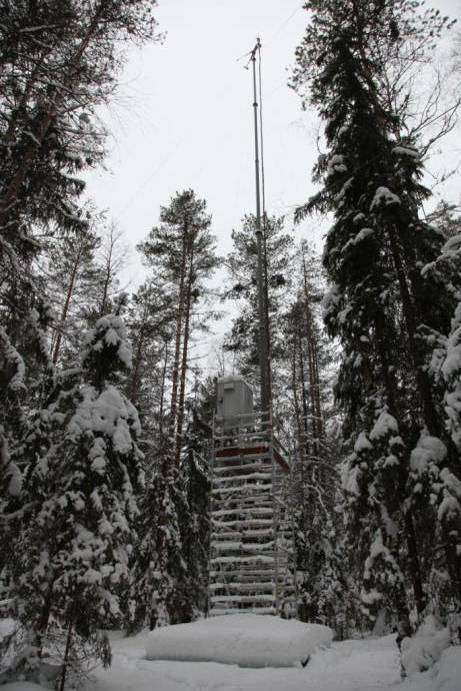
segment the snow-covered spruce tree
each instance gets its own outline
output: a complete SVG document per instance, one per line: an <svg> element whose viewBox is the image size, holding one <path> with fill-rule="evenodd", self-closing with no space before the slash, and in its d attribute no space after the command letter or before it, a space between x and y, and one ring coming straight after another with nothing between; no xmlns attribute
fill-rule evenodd
<svg viewBox="0 0 461 691"><path fill-rule="evenodd" d="M151 447L146 458L147 471L145 489L140 504L140 513L137 525L138 538L133 557L126 628L131 634L147 625L151 629L170 623L177 623L175 615L177 608L177 591L186 578L186 565L182 556L182 548L178 517L178 505L186 503L179 480L179 472L173 458L171 441L162 433L156 445Z"/></svg>
<svg viewBox="0 0 461 691"><path fill-rule="evenodd" d="M0 166L2 173L0 188L0 408L0 445L5 459L23 434L21 424L28 407L37 402L35 384L47 366L45 328L49 320L46 296L48 286L37 275L37 262L41 255L43 238L66 232L78 233L87 226L77 210L77 203L85 185L78 175L82 169L99 164L103 153L104 133L94 117L94 108L108 98L114 87L116 70L121 61L120 39L143 41L152 35L155 22L152 17L153 1L139 0L128 3L117 0L100 0L96 3L79 0L54 0L39 3L21 0L0 5Z"/></svg>
<svg viewBox="0 0 461 691"><path fill-rule="evenodd" d="M0 317L5 318L0 328L0 514L0 538L5 547L0 553L0 574L10 560L13 536L18 524L12 519L11 514L16 514L21 509L20 490L25 462L19 451L21 441L27 429L29 416L41 405L43 382L51 373L52 368L48 353L46 333L52 320L50 307L36 293L28 297L22 296L20 300L19 314L13 315L13 304L3 311L0 303ZM23 282L20 291L25 287Z"/></svg>
<svg viewBox="0 0 461 691"><path fill-rule="evenodd" d="M187 566L188 587L191 613L193 619L207 612L208 596L208 582L210 531L210 497L211 487L208 463L211 433L209 424L214 406L214 383L208 380L208 388L202 387L201 401L196 399L189 405L190 415L185 437L185 446L180 467L180 472L187 504L187 511L178 513L183 547L183 556Z"/></svg>
<svg viewBox="0 0 461 691"><path fill-rule="evenodd" d="M345 415L344 435L353 447L345 480L350 503L352 549L362 549L364 597L367 606L392 598L404 630L409 628L402 590L395 587L399 580L412 583L412 599L420 615L425 605L423 590L429 573L422 573L418 528L420 523L428 528L427 514L431 507L418 505L410 496L410 456L421 435L429 435L445 446L446 452L434 459L439 470L456 467L457 459L445 431L443 403L427 372L437 338L448 334L454 299L441 276L420 270L439 255L444 238L419 219L418 209L428 193L421 185L422 166L416 142L401 135L399 115L389 109L390 102L405 98L406 93L396 81L394 67L411 52L413 62L424 59L433 42L449 21L431 10L419 16L419 3L391 0L378 3L349 1L344 2L312 0L305 5L312 19L298 52L292 85L302 94L306 84L310 87L309 101L317 106L324 122L328 152L317 162L316 177L324 182L322 191L297 212L299 217L315 208L334 212L334 222L327 239L323 263L333 287L326 302L326 323L330 334L340 339L343 351L336 393ZM445 561L451 574L453 595L458 596L454 564L461 558L455 549L456 536L444 533ZM434 539L437 532L437 512L432 510L430 526ZM372 480L379 476L382 484L377 495Z"/></svg>
<svg viewBox="0 0 461 691"><path fill-rule="evenodd" d="M434 599L442 611L453 610L452 589L446 587L446 574L444 566L448 566L451 578L457 585L457 591L461 593L461 572L456 558L461 548L461 472L457 463L446 464L447 448L440 440L427 434L422 436L412 454L412 470L415 483L414 490L419 500L430 501L437 511L439 538L438 543L451 543L451 563L441 565L439 554L434 571ZM461 454L461 288L460 284L461 268L461 219L442 206L442 215L435 221L447 240L435 262L427 264L423 269L424 273L434 275L444 279L452 293L456 305L451 323L451 328L446 338L434 337L435 347L429 370L432 374L434 382L443 398L446 428L456 453ZM461 613L458 603L458 630L461 631Z"/></svg>
<svg viewBox="0 0 461 691"><path fill-rule="evenodd" d="M169 623L181 623L191 621L206 611L208 572L209 513L208 508L210 485L206 466L207 442L211 431L206 422L214 406L214 386L208 381L208 387L194 393L194 400L187 405L189 423L186 430L184 447L179 467L172 461L171 442L166 435L167 419L159 434L154 424L151 444L146 444L146 469L147 479L138 522L138 539L133 560L129 615L126 627L129 632L137 631L147 624L151 629Z"/></svg>
<svg viewBox="0 0 461 691"><path fill-rule="evenodd" d="M16 666L36 679L40 670L40 659L49 652L49 643L56 626L62 631L63 685L68 663L77 661L82 647L91 643L107 663L110 657L106 643L98 638L98 630L120 616L120 591L128 582L128 564L134 541L133 523L138 513L136 497L142 483L141 454L136 443L140 430L137 412L121 391L122 379L131 366L131 352L124 325L118 315L109 315L100 319L86 337L83 348L82 369L56 387L42 416L41 431L34 430L29 448L34 451L26 471L21 497L23 505L29 507L15 545L17 555L14 565L12 592L20 603L20 620L25 633L16 660Z"/></svg>

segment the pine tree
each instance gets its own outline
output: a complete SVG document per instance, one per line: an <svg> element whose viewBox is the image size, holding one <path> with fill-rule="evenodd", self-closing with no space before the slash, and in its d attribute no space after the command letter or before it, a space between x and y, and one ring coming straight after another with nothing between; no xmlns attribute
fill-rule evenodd
<svg viewBox="0 0 461 691"><path fill-rule="evenodd" d="M127 320L133 351L133 367L128 381L127 392L130 399L138 408L144 432L144 438L153 440L158 439L163 430L164 405L166 386L166 370L167 358L173 336L171 324L174 314L171 295L166 294L164 290L156 286L152 280L143 283L132 297L128 312Z"/></svg>
<svg viewBox="0 0 461 691"><path fill-rule="evenodd" d="M216 239L210 232L211 216L206 213L206 201L197 199L192 189L174 195L168 207L160 207L160 225L152 229L148 237L138 248L142 253L148 266L164 291L171 290L175 296L175 308L176 312L174 342L172 357L170 423L170 434L175 440L175 463L179 464L183 438L184 415L190 343L194 330L206 328L207 319L213 314L211 310L200 318L194 318L199 306L206 307L209 295L206 286L206 282L220 263L215 250Z"/></svg>
<svg viewBox="0 0 461 691"><path fill-rule="evenodd" d="M258 381L259 345L259 323L256 273L257 259L257 246L254 215L244 216L241 229L231 232L234 248L225 260L232 283L228 296L239 304L239 312L233 321L230 333L226 337L224 343L225 349L235 354L235 365L249 383L254 384ZM292 237L284 230L284 218L266 217L262 225L265 256L265 291L267 291L267 318L268 340L270 344L270 357L274 365L272 369L272 395L277 403L282 385L277 376L279 360L283 358L284 350L282 327L282 313L285 300L290 288L291 282L289 269L293 247Z"/></svg>
<svg viewBox="0 0 461 691"><path fill-rule="evenodd" d="M421 549L417 536L419 524L427 526L427 507L412 499L412 474L418 465L418 447L428 435L427 460L443 474L443 467L454 469L456 461L445 431L443 406L427 370L437 341L447 335L454 303L443 277L420 270L439 256L443 238L419 218L418 211L428 192L421 186L422 165L416 142L401 133L399 115L389 110L389 98L382 98L379 86L387 82L397 100L405 96L402 85L392 81L392 66L404 57L412 40L414 61L425 59L431 36L438 37L449 21L431 10L419 17L417 3L395 0L375 4L350 2L313 2L306 3L313 16L298 54L292 85L301 92L309 83L311 103L317 106L324 121L328 153L320 158L316 170L317 179L323 181L323 189L298 212L298 218L314 208L333 211L335 219L327 238L324 262L332 286L326 305L326 325L331 336L339 338L343 349L336 395L345 415L343 432L354 450L350 456L346 483L353 515L361 517L351 533L352 546L362 551L365 604L390 596L405 631L409 629L403 586L409 578L413 589L412 598L420 615L426 603L422 592L428 575L421 572ZM454 595L457 589L455 573L455 538L444 532L446 565L451 575ZM432 514L431 531L437 536L436 515ZM383 434L375 433L385 419Z"/></svg>
<svg viewBox="0 0 461 691"><path fill-rule="evenodd" d="M65 656L62 677L63 685L68 663L77 658L80 647L91 644L106 663L110 658L108 643L99 637L98 630L120 616L120 590L128 584L128 564L135 539L133 525L138 513L136 498L142 482L141 457L137 444L140 427L136 411L120 390L124 374L131 367L131 353L125 328L119 316L109 315L100 319L86 337L83 349L82 370L66 375L52 387L47 407L42 410L23 447L24 457L29 456L21 497L22 505L27 508L15 545L16 556L13 564L12 593L21 603L20 620L27 634L22 643L15 664L35 679L39 674L41 657L46 656L55 621L65 633Z"/></svg>

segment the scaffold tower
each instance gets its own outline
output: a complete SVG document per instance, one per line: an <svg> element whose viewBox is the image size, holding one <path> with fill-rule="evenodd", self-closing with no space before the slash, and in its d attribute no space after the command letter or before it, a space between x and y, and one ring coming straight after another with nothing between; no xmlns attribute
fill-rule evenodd
<svg viewBox="0 0 461 691"><path fill-rule="evenodd" d="M288 453L276 436L274 421L269 413L254 413L251 390L242 378L230 377L218 380L218 403L213 425L211 517L212 525L210 560L209 606L210 616L238 611L271 614L281 613L291 607L294 593L292 534L287 506L284 500L284 490L290 467Z"/></svg>

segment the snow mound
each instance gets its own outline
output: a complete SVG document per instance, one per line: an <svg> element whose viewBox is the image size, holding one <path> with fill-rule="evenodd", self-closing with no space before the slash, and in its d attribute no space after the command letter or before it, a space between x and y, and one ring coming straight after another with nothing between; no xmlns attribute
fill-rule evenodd
<svg viewBox="0 0 461 691"><path fill-rule="evenodd" d="M442 628L432 615L428 615L416 633L412 638L405 638L402 642L402 664L407 674L412 674L429 670L441 657L443 652L450 644L450 632L448 628Z"/></svg>
<svg viewBox="0 0 461 691"><path fill-rule="evenodd" d="M148 636L146 646L147 660L205 661L239 665L243 667L290 667L305 664L311 655L318 647L329 646L333 637L333 631L325 626L314 624L307 624L294 620L283 620L277 617L249 614L219 616L187 624L174 625L154 630Z"/></svg>

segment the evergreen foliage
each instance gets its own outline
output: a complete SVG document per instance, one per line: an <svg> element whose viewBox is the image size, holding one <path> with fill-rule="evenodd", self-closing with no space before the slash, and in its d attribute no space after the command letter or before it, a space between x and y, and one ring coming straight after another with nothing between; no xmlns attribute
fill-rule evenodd
<svg viewBox="0 0 461 691"><path fill-rule="evenodd" d="M166 411L166 398L168 358L172 348L171 343L173 335L172 322L174 318L173 296L149 280L142 284L136 293L132 295L128 310L127 322L133 350L133 367L127 383L127 394L138 410L142 424L144 438L157 439L163 431L163 421Z"/></svg>
<svg viewBox="0 0 461 691"><path fill-rule="evenodd" d="M221 262L216 254L216 237L210 232L211 216L206 213L206 201L197 198L193 190L189 189L175 194L169 205L160 209L160 225L153 228L145 241L138 245L147 266L153 273L159 289L166 293L171 292L174 296L175 324L171 371L171 402L169 416L169 434L175 439L175 463L179 465L183 439L185 403L190 343L195 331L206 331L209 319L215 315L208 307L209 292L206 283ZM200 316L196 316L200 308Z"/></svg>
<svg viewBox="0 0 461 691"><path fill-rule="evenodd" d="M120 232L84 199L86 174L103 163L107 133L98 114L114 94L127 46L156 39L155 0L6 0L0 3L0 496L0 597L13 598L18 629L0 642L0 680L26 678L41 684L48 663L54 668L56 687L75 686L94 660L110 665L112 652L104 629L123 626L128 632L194 620L208 613L211 524L211 418L215 409L216 381L195 366L190 352L218 316L210 280L221 265L207 205L191 188L176 192L160 211L158 223L137 247L148 275L129 299L119 290L125 255ZM270 347L273 428L292 453L291 474L282 484L294 531L298 619L330 625L341 638L384 621L398 627L399 641L434 613L461 636L461 220L458 207L443 201L425 216L423 206L432 196L423 183L428 142L423 142L424 128L440 119L448 132L455 109L439 114L436 94L418 126L414 121L414 84L422 65L431 64L434 47L453 23L418 0L306 0L309 23L297 53L291 84L306 106L316 106L324 126L324 150L313 171L320 190L294 214L298 221L315 210L331 216L323 257L324 275L306 240L297 247L283 217L262 215L265 324L258 324L256 219L249 214L232 234L233 248L225 260L230 284L223 297L235 301L234 319L221 347L233 357L232 367L257 389L259 374L259 329L265 329ZM249 541L234 526L220 547L246 554L255 549L257 563L270 539L283 547L288 539L286 506L278 508ZM263 489L272 503L274 473L245 475L245 493ZM252 514L242 501L235 524ZM236 593L251 593L246 573Z"/></svg>
<svg viewBox="0 0 461 691"><path fill-rule="evenodd" d="M141 503L141 510L138 531L138 540L134 555L129 602L129 616L127 627L129 631L136 631L148 625L151 630L158 626L177 622L182 608L190 605L184 598L183 585L186 579L186 566L182 554L182 547L178 516L178 505L184 505L185 501L179 481L178 469L173 460L171 452L171 444L166 437L161 437L154 457L150 461L147 472L146 488Z"/></svg>
<svg viewBox="0 0 461 691"><path fill-rule="evenodd" d="M259 317L256 273L257 259L257 245L255 217L247 214L242 220L242 229L232 231L233 249L225 260L232 285L226 296L238 303L238 312L232 323L231 329L224 342L224 348L234 355L234 365L251 384L257 389L259 361ZM281 217L265 217L262 224L264 257L264 283L267 294L267 311L270 347L270 357L273 364L272 373L272 396L275 401L279 399L283 385L278 376L280 361L284 358L283 325L282 315L292 283L290 272L293 250L293 239L289 233L285 231L285 219Z"/></svg>
<svg viewBox="0 0 461 691"><path fill-rule="evenodd" d="M121 377L131 364L131 352L120 316L109 315L100 319L85 340L81 369L60 378L52 388L46 407L41 410L27 436L22 451L22 459L28 461L21 496L22 506L26 507L20 530L16 538L12 577L12 593L21 604L19 617L26 633L16 663L24 667L26 673L37 674L40 660L47 652L51 627L61 626L72 646L94 641L98 629L121 616L119 589L128 583L128 564L134 541L133 523L138 513L136 501L142 482L141 457L137 444L140 427L136 411L120 390Z"/></svg>
<svg viewBox="0 0 461 691"><path fill-rule="evenodd" d="M437 505L417 502L418 484L413 482L414 470L435 486L446 473L457 475L459 460L446 434L443 396L427 371L440 341L447 337L454 308L453 290L441 274L424 269L438 259L444 242L441 234L419 218L421 203L430 193L420 184L423 171L417 142L404 134L400 124L407 93L392 71L412 51L412 65L424 60L436 39L446 27L449 20L430 10L420 16L419 3L391 0L379 3L323 2L306 2L312 19L298 52L292 85L304 96L305 85L310 87L309 101L317 107L325 124L327 154L320 157L315 174L324 186L298 213L299 218L315 208L334 212L334 222L328 234L323 261L332 287L326 302L326 325L331 336L339 339L343 350L335 395L345 414L343 433L352 450L344 477L351 518L350 549L361 550L364 605L390 596L405 631L409 626L399 582L412 583L411 599L421 616L428 594L431 560L426 553L422 572L422 546L417 537L429 529L436 544L445 551L445 566L451 579L451 596L460 601L456 547L460 532L457 517L442 527ZM379 86L389 83L395 105L393 111ZM377 431L384 419L391 422L381 436Z"/></svg>

